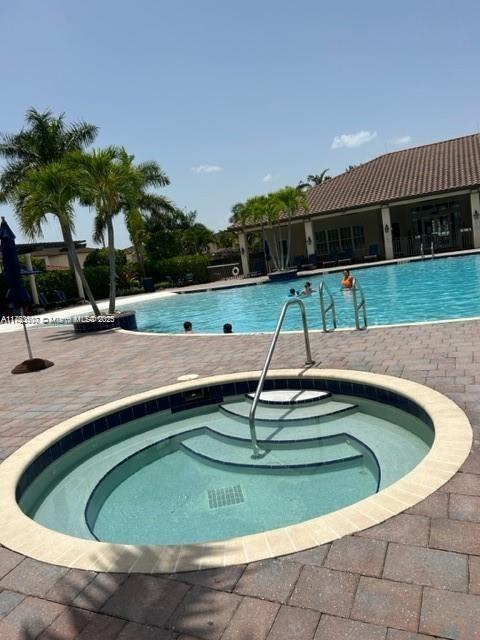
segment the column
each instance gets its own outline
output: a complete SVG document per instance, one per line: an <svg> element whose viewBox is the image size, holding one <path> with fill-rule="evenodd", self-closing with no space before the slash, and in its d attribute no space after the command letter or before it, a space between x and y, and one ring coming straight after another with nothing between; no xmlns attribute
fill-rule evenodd
<svg viewBox="0 0 480 640"><path fill-rule="evenodd" d="M249 264L249 253L246 233L242 231L238 233L238 237L240 249L242 269L243 275L247 276L250 271Z"/></svg>
<svg viewBox="0 0 480 640"><path fill-rule="evenodd" d="M313 224L311 220L308 219L304 221L304 227L305 237L307 252L307 262L309 262L310 256L315 254L315 239L313 229Z"/></svg>
<svg viewBox="0 0 480 640"><path fill-rule="evenodd" d="M384 244L385 252L385 258L389 260L394 258L393 242L392 235L392 227L391 222L390 209L387 205L381 208L382 224L382 228Z"/></svg>
<svg viewBox="0 0 480 640"><path fill-rule="evenodd" d="M480 195L479 191L474 191L470 193L471 213L471 223L473 234L473 248L480 248Z"/></svg>
<svg viewBox="0 0 480 640"><path fill-rule="evenodd" d="M39 301L38 292L36 284L35 275L31 274L33 275L29 275L29 280L33 303L35 305L39 305ZM31 258L31 253L26 253L25 256L25 262L27 270L33 271L32 261Z"/></svg>

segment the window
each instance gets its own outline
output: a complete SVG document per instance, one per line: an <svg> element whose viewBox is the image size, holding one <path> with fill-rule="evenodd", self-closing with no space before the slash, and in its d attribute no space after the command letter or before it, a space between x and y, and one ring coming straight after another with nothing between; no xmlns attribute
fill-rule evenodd
<svg viewBox="0 0 480 640"><path fill-rule="evenodd" d="M338 233L338 229L334 228L335 229L329 229L327 232L328 239L329 251L335 250L340 248L340 242Z"/></svg>
<svg viewBox="0 0 480 640"><path fill-rule="evenodd" d="M354 247L356 248L360 248L365 246L364 228L360 225L357 225L352 227L353 233L353 237Z"/></svg>
<svg viewBox="0 0 480 640"><path fill-rule="evenodd" d="M316 245L316 251L317 255L324 255L328 254L328 246L326 234L326 231L322 230L315 233Z"/></svg>
<svg viewBox="0 0 480 640"><path fill-rule="evenodd" d="M353 247L352 236L352 228L350 227L342 227L344 228L340 228L340 237L342 249L345 249Z"/></svg>
<svg viewBox="0 0 480 640"><path fill-rule="evenodd" d="M364 227L360 225L350 227L332 228L327 230L323 230L315 232L316 248L317 255L327 255L336 251L344 251L353 248L361 248L365 246Z"/></svg>

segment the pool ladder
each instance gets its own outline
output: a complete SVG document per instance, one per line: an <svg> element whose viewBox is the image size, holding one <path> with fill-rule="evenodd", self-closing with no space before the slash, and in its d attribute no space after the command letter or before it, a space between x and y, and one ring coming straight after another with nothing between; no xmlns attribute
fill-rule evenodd
<svg viewBox="0 0 480 640"><path fill-rule="evenodd" d="M337 325L335 303L333 296L327 284L323 280L319 287L319 296L322 322L323 332L330 332L336 329ZM353 278L352 287L351 289L355 320L355 325L357 330L363 330L367 328L368 324L365 296L362 288L357 278ZM331 328L328 327L329 313L330 313ZM327 295L327 301L325 298Z"/></svg>
<svg viewBox="0 0 480 640"><path fill-rule="evenodd" d="M319 287L319 295L321 314L323 331L327 332L335 330L337 326L335 303L333 296L327 284L323 280ZM332 327L328 328L328 314L330 311ZM324 299L326 294L328 297L328 302Z"/></svg>
<svg viewBox="0 0 480 640"><path fill-rule="evenodd" d="M368 325L366 307L366 303L364 293L362 288L356 277L354 276L352 286L352 293L356 330L362 330L366 329Z"/></svg>
<svg viewBox="0 0 480 640"><path fill-rule="evenodd" d="M253 453L253 458L257 458L262 455L257 443L255 421L255 416L258 403L264 387L265 379L267 375L278 339L288 308L293 305L299 306L301 312L306 354L306 358L305 365L311 365L316 364L312 357L308 329L308 324L305 306L302 300L295 298L284 303L279 316L276 327L262 370L249 413L249 421L250 435Z"/></svg>

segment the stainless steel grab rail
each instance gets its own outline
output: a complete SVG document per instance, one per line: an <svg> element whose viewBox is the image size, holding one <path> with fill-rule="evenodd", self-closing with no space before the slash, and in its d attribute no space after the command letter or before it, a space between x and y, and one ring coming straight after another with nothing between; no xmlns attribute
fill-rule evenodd
<svg viewBox="0 0 480 640"><path fill-rule="evenodd" d="M321 311L323 331L326 332L332 331L337 328L336 313L335 306L335 302L332 294L327 284L323 280L319 287L319 294ZM331 318L333 327L330 330L328 327L327 314L330 310L331 314ZM329 298L329 302L327 305L325 302L324 296L325 292Z"/></svg>
<svg viewBox="0 0 480 640"><path fill-rule="evenodd" d="M249 414L249 420L250 434L253 452L253 457L256 458L261 455L257 442L255 424L255 415L259 399L263 389L265 380L285 316L288 309L291 305L298 305L301 311L306 353L306 359L305 364L310 365L314 364L311 353L306 312L304 303L300 300L295 298L285 302L281 310L275 331L265 360Z"/></svg>
<svg viewBox="0 0 480 640"><path fill-rule="evenodd" d="M356 329L361 330L366 329L368 324L367 318L366 305L364 293L362 288L358 280L354 276L352 286L352 295L355 318ZM363 326L361 325L359 312L362 311L363 321Z"/></svg>

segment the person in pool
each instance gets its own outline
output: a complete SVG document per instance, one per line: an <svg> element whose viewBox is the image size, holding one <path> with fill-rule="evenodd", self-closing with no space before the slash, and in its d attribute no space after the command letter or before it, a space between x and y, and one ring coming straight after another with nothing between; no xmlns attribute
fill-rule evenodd
<svg viewBox="0 0 480 640"><path fill-rule="evenodd" d="M304 287L300 294L300 295L309 297L310 296L313 294L313 289L310 282L306 282Z"/></svg>
<svg viewBox="0 0 480 640"><path fill-rule="evenodd" d="M289 291L288 297L297 297L299 294L299 292L294 289L296 288L290 288Z"/></svg>
<svg viewBox="0 0 480 640"><path fill-rule="evenodd" d="M183 325L184 329L184 333L192 333L193 331L192 323L189 321L185 321Z"/></svg>
<svg viewBox="0 0 480 640"><path fill-rule="evenodd" d="M347 269L343 271L343 278L341 282L341 285L342 289L351 289L353 285L353 278L350 274L349 269L348 271Z"/></svg>
<svg viewBox="0 0 480 640"><path fill-rule="evenodd" d="M231 324L229 323L225 323L223 326L223 333L226 334L232 334L233 332L233 328Z"/></svg>

